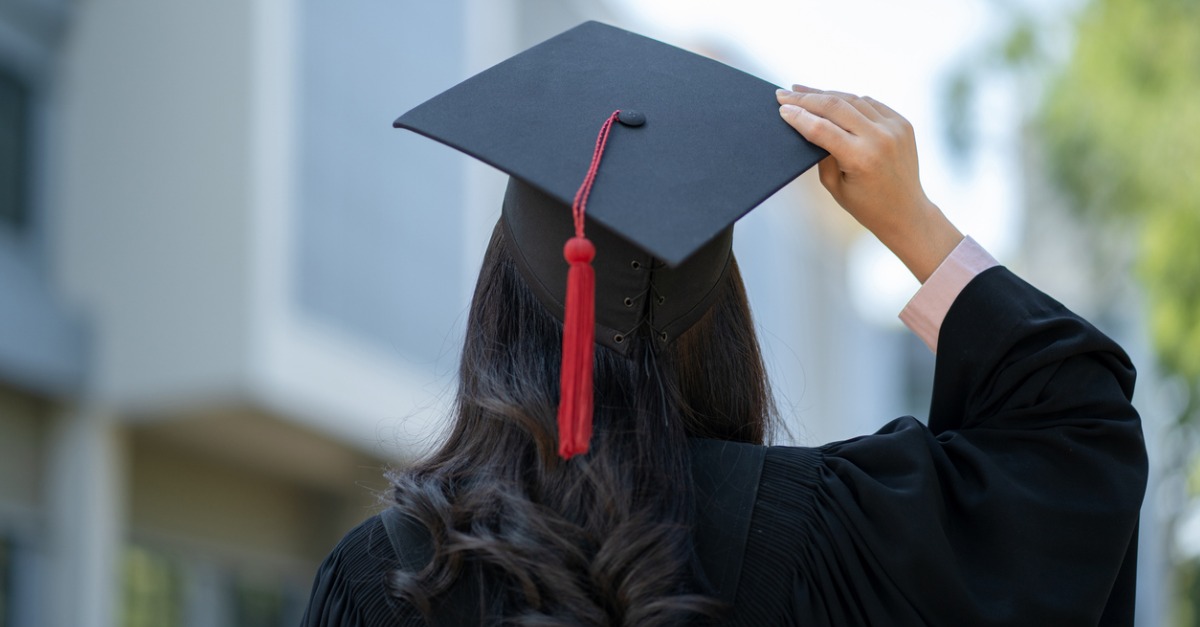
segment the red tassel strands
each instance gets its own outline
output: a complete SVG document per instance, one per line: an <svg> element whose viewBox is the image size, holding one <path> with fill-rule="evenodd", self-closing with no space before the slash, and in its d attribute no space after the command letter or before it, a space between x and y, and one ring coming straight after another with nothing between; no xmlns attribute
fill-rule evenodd
<svg viewBox="0 0 1200 627"><path fill-rule="evenodd" d="M558 414L559 440L559 455L564 459L587 452L592 431L593 403L594 309L594 294L595 282L594 271L590 263L594 256L595 250L591 242L582 236L570 238L564 249L564 255L570 264L564 321L560 403Z"/></svg>
<svg viewBox="0 0 1200 627"><path fill-rule="evenodd" d="M595 246L584 236L584 220L587 200L595 180L610 131L619 114L619 110L613 112L601 127L587 175L576 194L572 207L576 235L564 246L564 257L569 264L564 319L560 402L558 414L559 442L559 454L564 460L587 452L592 434L593 402L593 376L595 297L595 277L591 262L595 255Z"/></svg>

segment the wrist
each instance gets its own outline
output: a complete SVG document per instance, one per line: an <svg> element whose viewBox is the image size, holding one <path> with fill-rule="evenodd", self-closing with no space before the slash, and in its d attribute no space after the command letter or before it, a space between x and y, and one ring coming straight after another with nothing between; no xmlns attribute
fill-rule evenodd
<svg viewBox="0 0 1200 627"><path fill-rule="evenodd" d="M922 285L963 239L962 233L950 222L936 205L926 198L917 209L905 213L912 217L896 228L877 234L882 243L891 250L919 281Z"/></svg>

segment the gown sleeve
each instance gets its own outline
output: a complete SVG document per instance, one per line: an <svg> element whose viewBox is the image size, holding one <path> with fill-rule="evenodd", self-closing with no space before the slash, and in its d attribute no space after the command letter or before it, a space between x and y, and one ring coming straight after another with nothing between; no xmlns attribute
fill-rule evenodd
<svg viewBox="0 0 1200 627"><path fill-rule="evenodd" d="M1137 521L1148 465L1138 415L1130 403L1135 371L1123 351L1094 327L999 266L974 277L951 306L941 329L928 428L912 418L897 419L875 434L813 449L773 447L766 457L746 558L792 588L778 614L812 625L1132 625ZM736 605L768 611L767 590L742 587Z"/></svg>
<svg viewBox="0 0 1200 627"><path fill-rule="evenodd" d="M380 517L376 515L368 519L347 534L326 558L319 568L312 587L307 608L301 622L301 627L373 627L383 625L410 625L424 624L412 608L399 602L390 593L387 583L389 573L399 566L395 551L388 538Z"/></svg>

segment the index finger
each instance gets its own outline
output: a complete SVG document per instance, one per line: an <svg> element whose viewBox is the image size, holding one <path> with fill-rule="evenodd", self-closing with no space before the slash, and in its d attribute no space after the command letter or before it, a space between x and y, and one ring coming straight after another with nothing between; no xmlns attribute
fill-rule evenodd
<svg viewBox="0 0 1200 627"><path fill-rule="evenodd" d="M807 92L790 92L781 89L776 95L781 104L791 104L802 108L813 114L828 120L850 133L856 135L862 135L868 132L875 122L844 97L832 93L819 91Z"/></svg>
<svg viewBox="0 0 1200 627"><path fill-rule="evenodd" d="M850 151L858 141L856 137L845 129L824 117L814 114L801 107L790 104L785 104L780 107L780 116L807 140L824 149L836 158Z"/></svg>
<svg viewBox="0 0 1200 627"><path fill-rule="evenodd" d="M886 104L868 96L863 96L862 99L870 103L872 107L882 115L889 118L902 118L904 117Z"/></svg>
<svg viewBox="0 0 1200 627"><path fill-rule="evenodd" d="M884 117L873 105L877 102L871 98L851 93L833 90L820 90L797 84L793 84L793 90L797 92L812 93L821 93L830 94L841 98L849 103L857 109L866 117L872 121L877 122L883 121Z"/></svg>

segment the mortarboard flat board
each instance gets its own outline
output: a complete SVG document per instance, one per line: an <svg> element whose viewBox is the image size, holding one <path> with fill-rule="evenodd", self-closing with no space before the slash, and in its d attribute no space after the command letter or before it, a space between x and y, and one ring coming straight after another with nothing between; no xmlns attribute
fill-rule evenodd
<svg viewBox="0 0 1200 627"><path fill-rule="evenodd" d="M800 137L779 117L774 85L727 65L636 34L596 22L586 22L494 66L405 113L393 124L437 140L491 165L561 202L567 213L590 165L598 129L614 110L639 113L645 121L639 126L615 126L587 205L587 216L674 268L756 206L827 155L824 151Z"/></svg>

